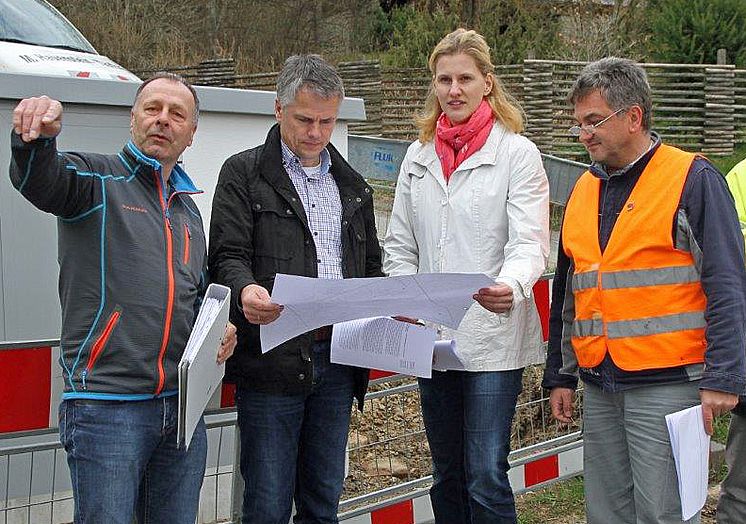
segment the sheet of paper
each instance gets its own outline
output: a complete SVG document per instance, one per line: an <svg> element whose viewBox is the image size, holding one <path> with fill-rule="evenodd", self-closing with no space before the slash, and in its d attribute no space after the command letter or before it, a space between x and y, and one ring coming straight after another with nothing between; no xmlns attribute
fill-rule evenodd
<svg viewBox="0 0 746 524"><path fill-rule="evenodd" d="M710 437L705 431L702 415L702 406L698 405L675 413L670 414L665 417L678 476L678 484L682 510L682 520L686 521L696 514L704 506L707 496L709 459Z"/></svg>
<svg viewBox="0 0 746 524"><path fill-rule="evenodd" d="M210 283L178 368L179 374L179 409L177 425L177 446L188 448L197 425L210 399L221 382L225 372L225 364L217 364L217 356L228 319L230 296L230 288Z"/></svg>
<svg viewBox="0 0 746 524"><path fill-rule="evenodd" d="M356 320L335 324L332 334L331 347L331 362L335 363L394 372L421 377L430 378L432 369L432 357L436 334L434 330L419 325L398 321L388 317L378 317Z"/></svg>
<svg viewBox="0 0 746 524"><path fill-rule="evenodd" d="M278 320L260 327L262 351L266 352L291 338L319 327L356 319L398 315L424 319L456 329L467 310L474 302L472 296L480 289L494 284L493 280L483 274L445 273L431 273L395 277L359 278L332 280L277 274L272 293L272 302L285 306Z"/></svg>
<svg viewBox="0 0 746 524"><path fill-rule="evenodd" d="M451 339L449 340L440 340L435 342L432 363L432 368L439 371L458 370L465 370L463 363L456 354L455 349L456 348L455 341Z"/></svg>
<svg viewBox="0 0 746 524"><path fill-rule="evenodd" d="M204 299L189 338L182 358L191 361L202 345L212 325L220 312L223 302L212 296L206 296Z"/></svg>

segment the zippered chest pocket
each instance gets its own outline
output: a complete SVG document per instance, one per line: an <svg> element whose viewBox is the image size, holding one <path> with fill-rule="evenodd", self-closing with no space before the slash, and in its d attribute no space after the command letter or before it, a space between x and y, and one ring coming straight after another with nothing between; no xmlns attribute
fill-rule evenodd
<svg viewBox="0 0 746 524"><path fill-rule="evenodd" d="M191 239L192 233L188 221L183 222L183 241L182 258L182 262L184 265L188 265L190 260L190 249Z"/></svg>
<svg viewBox="0 0 746 524"><path fill-rule="evenodd" d="M202 279L200 274L203 268L205 252L205 241L202 229L186 216L179 218L174 228L175 234L178 230L180 241L175 251L174 256L178 261L177 265L183 272L187 273L196 284Z"/></svg>

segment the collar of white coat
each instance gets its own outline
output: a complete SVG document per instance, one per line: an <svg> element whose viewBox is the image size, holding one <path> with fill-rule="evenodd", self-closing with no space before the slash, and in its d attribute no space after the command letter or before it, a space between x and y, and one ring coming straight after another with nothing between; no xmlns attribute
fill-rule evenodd
<svg viewBox="0 0 746 524"><path fill-rule="evenodd" d="M498 157L499 147L507 131L500 123L496 122L493 127L485 143L480 150L469 157L456 168L454 172L473 169L482 165L496 165ZM434 173L436 172L442 176L442 169L435 150L434 139L422 146L412 161L427 168Z"/></svg>

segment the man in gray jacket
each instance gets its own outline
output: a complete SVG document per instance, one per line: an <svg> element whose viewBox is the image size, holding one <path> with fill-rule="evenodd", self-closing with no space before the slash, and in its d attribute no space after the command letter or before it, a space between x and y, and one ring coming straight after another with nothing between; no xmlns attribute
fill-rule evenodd
<svg viewBox="0 0 746 524"><path fill-rule="evenodd" d="M58 152L55 141L62 128L62 104L45 96L21 100L13 114L11 182L35 207L58 216L60 279L60 296L62 308L61 361L65 386L59 416L61 441L66 450L71 473L76 523L130 524L136 515L139 523L183 524L195 522L205 464L207 443L204 422L200 421L188 450L176 448L177 403L177 368L205 288L206 246L201 217L190 195L200 193L176 161L191 143L197 127L198 99L195 90L179 76L162 73L147 80L139 87L131 113L131 140L115 155ZM220 362L231 356L235 343L235 329L230 325L217 358Z"/></svg>

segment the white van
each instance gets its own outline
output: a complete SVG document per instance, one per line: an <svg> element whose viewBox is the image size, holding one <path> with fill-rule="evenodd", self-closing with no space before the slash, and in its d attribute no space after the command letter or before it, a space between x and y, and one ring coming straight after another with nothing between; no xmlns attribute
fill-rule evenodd
<svg viewBox="0 0 746 524"><path fill-rule="evenodd" d="M78 30L58 11L44 0L0 0L0 72L75 77L140 82L138 77L107 57L100 55Z"/></svg>

